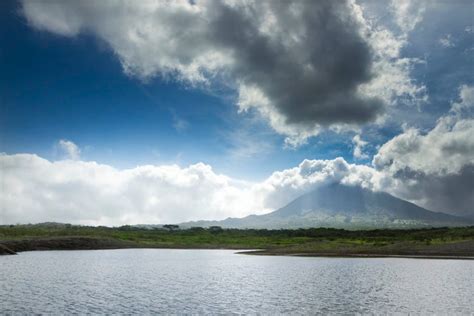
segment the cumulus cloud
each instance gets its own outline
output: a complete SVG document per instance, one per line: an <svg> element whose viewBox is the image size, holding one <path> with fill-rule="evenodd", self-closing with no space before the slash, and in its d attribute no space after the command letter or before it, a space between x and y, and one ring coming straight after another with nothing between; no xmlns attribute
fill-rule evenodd
<svg viewBox="0 0 474 316"><path fill-rule="evenodd" d="M397 136L382 146L374 158L374 165L380 169L389 170L393 173L406 168L421 172L441 174L456 173L466 164L474 162L474 140L472 136L474 131L474 120L470 119L456 121L453 117L442 117L438 122L434 129L425 134L421 134L419 130L415 129L409 129L403 133Z"/></svg>
<svg viewBox="0 0 474 316"><path fill-rule="evenodd" d="M349 164L343 158L339 157L332 160L305 160L296 167L280 171L275 172L268 178L261 183L255 185L254 189L258 194L256 195L264 197L263 204L270 209L275 209L283 206L299 196L316 188L333 183L341 183L351 185L358 185L370 189L375 190L379 175L373 168L363 165Z"/></svg>
<svg viewBox="0 0 474 316"><path fill-rule="evenodd" d="M400 47L405 44L388 30L374 27L364 17L361 7L351 1L207 1L88 1L31 1L23 0L23 12L30 25L38 29L69 37L84 33L92 34L108 44L119 59L126 73L146 80L155 76L169 77L197 86L211 86L218 82L223 82L236 90L238 95L237 105L241 111L253 109L267 120L277 132L287 136L287 144L295 146L305 142L307 138L317 134L322 127L342 125L356 125L374 121L384 110L386 102L399 95L419 93L418 88L409 78L410 59L400 59ZM403 16L413 10L403 9Z"/></svg>
<svg viewBox="0 0 474 316"><path fill-rule="evenodd" d="M74 142L67 140L62 139L58 141L58 147L63 153L66 158L74 160L78 160L80 157L81 150L80 149Z"/></svg>
<svg viewBox="0 0 474 316"><path fill-rule="evenodd" d="M436 126L428 132L423 134L419 130L412 128L397 136L383 145L373 159L373 166L392 180L390 192L434 210L474 216L474 121L473 117L474 99L474 87L464 85L460 89L460 101L453 103L450 112L438 120Z"/></svg>
<svg viewBox="0 0 474 316"><path fill-rule="evenodd" d="M460 102L453 102L450 112L454 114L459 117L460 116L466 116L466 117L474 115L474 86L462 85L459 90L459 94Z"/></svg>
<svg viewBox="0 0 474 316"><path fill-rule="evenodd" d="M331 183L340 183L359 186L376 191L384 191L431 209L461 215L472 215L474 170L472 142L462 146L456 146L467 140L456 132L449 135L454 142L450 142L454 147L445 146L445 139L433 145L438 148L426 154L430 155L438 150L447 150L444 156L438 156L440 166L432 167L430 161L424 161L424 140L432 135L409 134L419 140L402 141L408 131L384 145L374 160L375 167L348 163L342 158L327 160L305 160L296 167L274 172L265 180L255 183L245 182L215 173L209 165L199 163L183 168L176 165L165 165L159 166L147 165L125 170L119 170L107 165L77 160L64 160L52 162L32 154L0 155L2 194L0 198L0 223L55 221L97 225L115 225L145 223L174 223L192 220L209 219L220 219L266 213L285 205L302 194ZM456 151L469 150L466 154L470 159L460 161ZM452 153L457 157L444 164L443 159L450 159Z"/></svg>
<svg viewBox="0 0 474 316"><path fill-rule="evenodd" d="M354 144L353 154L354 158L359 159L367 159L368 157L368 155L367 154L363 152L363 148L368 144L368 142L361 139L360 135L355 135L352 140L353 146Z"/></svg>
<svg viewBox="0 0 474 316"><path fill-rule="evenodd" d="M213 218L224 218L228 216L239 216L256 209L247 184L229 178L215 173L210 166L200 163L182 169L176 165L154 166L140 166L132 169L118 170L110 166L93 162L66 160L52 162L32 154L21 154L11 155L1 154L0 159L3 192L0 198L0 222L4 223L54 221L69 222L85 224L101 224L160 223L177 222L194 219Z"/></svg>
<svg viewBox="0 0 474 316"><path fill-rule="evenodd" d="M460 102L453 103L449 114L441 117L437 122L436 126L426 134L422 134L419 130L412 128L397 136L383 145L374 157L374 166L379 169L389 170L393 173L406 168L417 171L440 174L456 173L464 166L468 164L474 163L474 121L471 110L474 106L474 91L473 87L467 86L462 86L460 90Z"/></svg>
<svg viewBox="0 0 474 316"><path fill-rule="evenodd" d="M294 168L275 172L262 182L254 183L240 181L214 172L210 166L200 163L184 168L174 165L155 166L151 165L139 166L133 169L119 170L107 165L84 161L66 160L52 162L33 154L18 154L12 155L0 154L3 193L0 197L0 224L51 221L67 222L98 225L113 225L147 223L173 223L192 220L209 219L223 219L230 216L235 217L265 213L285 205L298 196L322 185L339 182L373 188L378 173L370 167L350 164L341 158L330 160L306 160Z"/></svg>

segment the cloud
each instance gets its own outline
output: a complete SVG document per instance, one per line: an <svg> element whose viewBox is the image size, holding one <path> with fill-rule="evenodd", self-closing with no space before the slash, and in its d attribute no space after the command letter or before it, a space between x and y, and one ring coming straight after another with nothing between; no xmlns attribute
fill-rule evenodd
<svg viewBox="0 0 474 316"><path fill-rule="evenodd" d="M275 172L268 178L262 182L255 185L254 189L258 196L263 197L263 203L267 208L274 209L281 207L303 194L322 186L333 183L341 183L351 185L359 185L365 188L371 189L375 189L374 184L377 180L378 174L373 168L363 165L349 164L343 158L339 157L332 160L305 160L296 167L280 171Z"/></svg>
<svg viewBox="0 0 474 316"><path fill-rule="evenodd" d="M190 126L189 122L186 120L173 113L173 127L177 132L181 133L187 130Z"/></svg>
<svg viewBox="0 0 474 316"><path fill-rule="evenodd" d="M425 1L405 0L392 0L391 7L394 13L396 19L395 19L400 29L405 33L412 31L416 26L416 25L422 21L424 13L426 9L426 5Z"/></svg>
<svg viewBox="0 0 474 316"><path fill-rule="evenodd" d="M3 191L0 197L0 224L53 221L98 225L115 225L145 223L172 223L203 219L220 219L265 213L283 206L302 194L331 183L340 183L360 186L376 191L384 191L431 209L459 215L473 216L474 194L474 145L469 137L474 132L474 122L459 118L455 123L445 127L447 120L441 120L433 130L424 135L412 130L408 130L386 143L374 158L374 167L348 163L341 157L330 160L305 160L296 167L274 172L265 180L255 183L242 181L214 172L209 165L199 163L183 168L176 165L144 165L131 169L119 170L107 165L77 160L64 160L52 162L32 154L0 155L1 181ZM450 128L443 134L437 134L443 128Z"/></svg>
<svg viewBox="0 0 474 316"><path fill-rule="evenodd" d="M435 128L426 134L421 134L419 130L412 128L397 136L382 146L379 151L374 157L374 165L380 169L389 170L393 173L406 168L417 171L435 174L445 174L458 172L464 165L474 162L474 140L472 137L474 130L474 120L470 119L462 120L457 121L454 117L444 117L439 119Z"/></svg>
<svg viewBox="0 0 474 316"><path fill-rule="evenodd" d="M226 134L228 145L227 155L231 160L238 161L254 158L261 158L267 156L274 151L274 146L273 142L265 133L255 129L250 126L244 126Z"/></svg>
<svg viewBox="0 0 474 316"><path fill-rule="evenodd" d="M200 163L183 168L174 165L154 166L148 165L125 170L118 170L110 166L93 162L66 160L52 162L32 154L21 154L11 155L1 154L0 158L2 173L1 179L3 190L0 199L0 223L56 221L86 224L99 224L114 225L136 223L165 223L208 218L224 218L228 216L239 216L254 209L253 199L249 197L249 185L215 173L210 166Z"/></svg>
<svg viewBox="0 0 474 316"><path fill-rule="evenodd" d="M1 178L3 190L0 200L0 224L54 221L98 225L115 225L145 223L172 223L204 219L220 219L265 213L282 206L304 193L328 183L339 182L373 188L372 179L377 174L371 167L348 164L342 157L331 160L305 160L298 167L276 172L262 182L256 183L245 182L215 173L209 165L199 163L183 168L176 165L163 165L159 166L147 165L125 170L119 170L107 165L77 160L64 160L52 162L33 154L0 154Z"/></svg>
<svg viewBox="0 0 474 316"><path fill-rule="evenodd" d="M433 174L442 174L457 173L464 166L468 164L474 163L474 139L472 136L474 132L474 120L471 115L464 113L474 107L474 87L464 86L460 90L461 98L460 102L453 103L450 113L438 119L436 126L426 134L422 134L419 130L412 128L397 136L383 145L373 159L374 166L379 169L389 170L393 174L400 170L408 168L412 170Z"/></svg>
<svg viewBox="0 0 474 316"><path fill-rule="evenodd" d="M120 61L126 74L146 80L158 76L174 79L198 87L211 87L221 82L235 89L238 95L236 103L241 111L255 110L279 133L287 136L287 144L293 146L300 145L326 127L359 125L372 122L384 112L387 101L401 95L418 93L418 87L408 78L412 60L400 58L400 48L405 43L386 29L373 26L364 16L361 8L352 1L206 1L87 1L31 1L23 0L23 13L32 27L71 38L82 33L92 34L109 45Z"/></svg>
<svg viewBox="0 0 474 316"><path fill-rule="evenodd" d="M353 154L354 158L359 159L367 159L368 157L368 155L367 154L363 152L363 148L369 143L361 139L360 135L355 135L352 140L353 145L354 143L354 147Z"/></svg>
<svg viewBox="0 0 474 316"><path fill-rule="evenodd" d="M74 143L71 141L62 139L60 140L59 140L57 146L58 144L59 149L62 151L66 158L74 160L76 160L80 159L80 155L81 151L79 147Z"/></svg>
<svg viewBox="0 0 474 316"><path fill-rule="evenodd" d="M462 85L459 89L459 96L460 102L453 102L450 112L458 116L474 116L474 86Z"/></svg>
<svg viewBox="0 0 474 316"><path fill-rule="evenodd" d="M446 115L441 117L434 128L425 134L414 128L408 129L383 145L373 159L374 167L392 181L388 191L396 195L415 202L436 211L450 212L455 214L474 215L474 148L474 121L473 117L474 99L474 87L463 85L460 89L460 101L453 103L450 112Z"/></svg>
<svg viewBox="0 0 474 316"><path fill-rule="evenodd" d="M403 56L402 51L409 43L408 39L410 33L418 23L422 21L425 9L425 5L421 2L415 2L407 0L401 1L392 1L388 12L384 4L377 3L375 11L378 13L366 19L365 28L368 35L368 40L374 53L373 71L376 75L370 82L363 84L360 88L365 95L373 96L377 96L382 99L385 103L391 105L387 112L390 117L399 104L418 105L428 102L426 87L422 84L413 79L410 75L416 65L423 63L425 62L418 58ZM395 30L391 24L392 20L398 25L400 31ZM366 2L365 7L373 6L374 2ZM384 115L378 123L382 123L388 118ZM392 19L390 19L388 13L392 14ZM368 9L366 11L372 11Z"/></svg>
<svg viewBox="0 0 474 316"><path fill-rule="evenodd" d="M439 43L444 47L449 48L449 47L453 47L456 45L453 43L453 39L451 35L452 34L447 34L447 35L439 39Z"/></svg>

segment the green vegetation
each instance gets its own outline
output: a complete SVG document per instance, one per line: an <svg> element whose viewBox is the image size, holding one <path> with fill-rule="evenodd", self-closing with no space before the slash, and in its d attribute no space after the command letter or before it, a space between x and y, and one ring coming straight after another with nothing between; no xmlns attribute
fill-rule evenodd
<svg viewBox="0 0 474 316"><path fill-rule="evenodd" d="M150 227L123 226L118 228L80 226L51 223L49 224L0 226L0 243L11 247L15 241L48 240L56 240L62 238L92 238L96 240L118 241L115 248L132 247L167 248L215 248L238 249L264 249L256 254L342 255L374 254L387 255L391 254L400 255L447 255L474 256L474 227L413 229L407 230L386 229L349 231L341 229L323 228L317 228L290 230L242 229L223 229L219 227L180 229L176 226Z"/></svg>

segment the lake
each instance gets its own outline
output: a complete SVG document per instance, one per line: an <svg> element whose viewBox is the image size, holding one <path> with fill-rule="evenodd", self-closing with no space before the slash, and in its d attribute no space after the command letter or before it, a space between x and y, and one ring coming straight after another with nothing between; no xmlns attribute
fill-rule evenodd
<svg viewBox="0 0 474 316"><path fill-rule="evenodd" d="M269 314L280 313L301 314L328 313L408 313L465 314L474 313L474 261L464 260L442 260L387 258L323 258L238 255L229 250L196 250L129 249L123 250L67 251L49 251L25 252L15 256L0 256L0 313L134 313L138 314L151 313L260 313Z"/></svg>

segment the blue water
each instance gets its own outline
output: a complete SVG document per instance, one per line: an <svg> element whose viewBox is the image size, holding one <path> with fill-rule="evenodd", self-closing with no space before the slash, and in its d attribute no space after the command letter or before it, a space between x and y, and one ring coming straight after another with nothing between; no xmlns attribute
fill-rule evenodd
<svg viewBox="0 0 474 316"><path fill-rule="evenodd" d="M125 314L174 313L254 313L271 314L279 313L302 314L327 313L403 313L474 314L474 261L388 258L322 258L257 256L239 255L227 250L179 250L133 249L127 250L66 251L23 252L16 256L0 256L0 309L1 313L50 313L54 314L75 313L121 313Z"/></svg>

